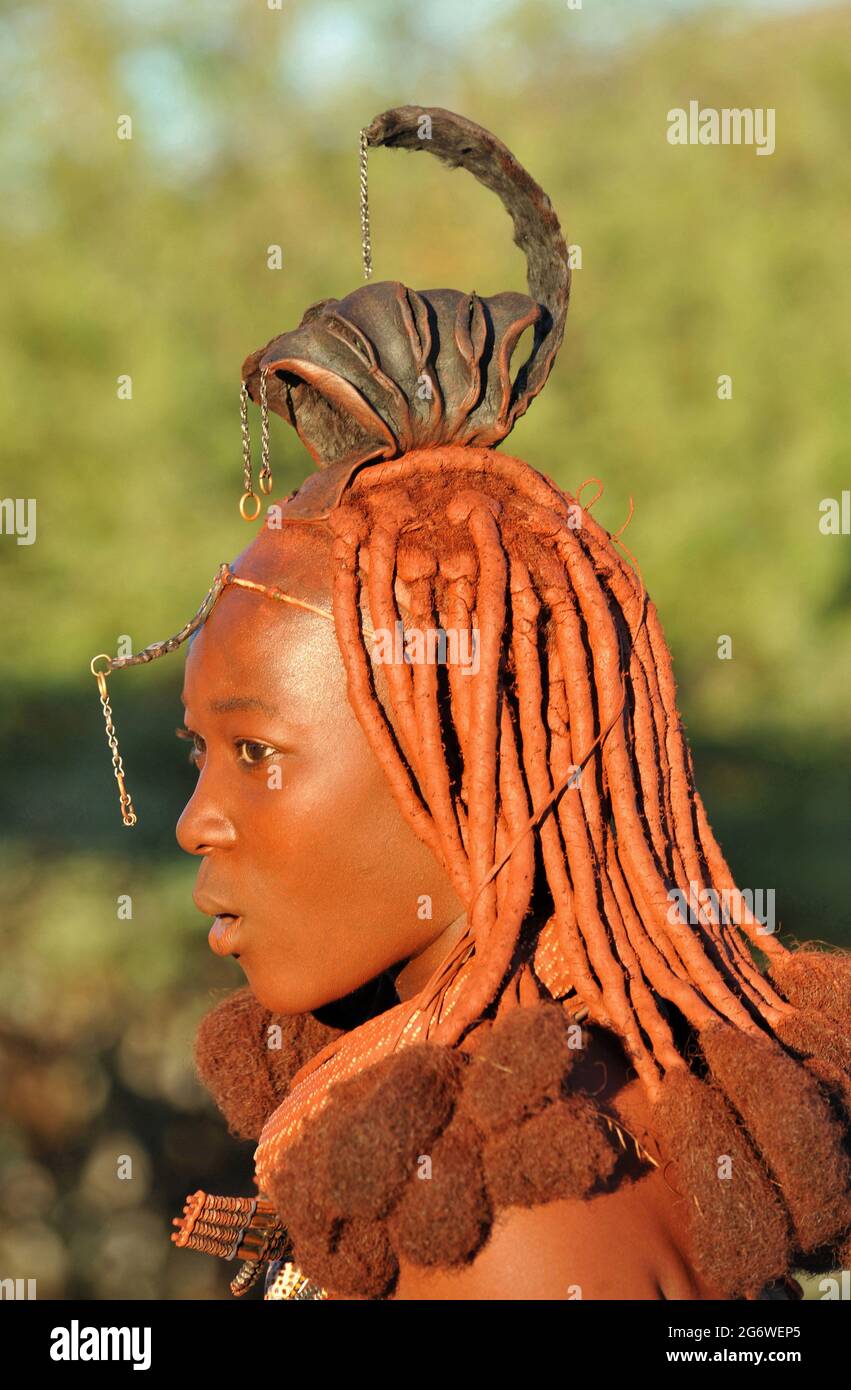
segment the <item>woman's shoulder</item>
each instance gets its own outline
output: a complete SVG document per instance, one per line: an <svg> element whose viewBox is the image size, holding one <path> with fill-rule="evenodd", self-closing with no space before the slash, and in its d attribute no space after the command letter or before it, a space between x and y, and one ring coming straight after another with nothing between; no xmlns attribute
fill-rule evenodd
<svg viewBox="0 0 851 1390"><path fill-rule="evenodd" d="M496 1212L488 1239L471 1262L459 1269L430 1269L401 1260L396 1299L635 1300L723 1298L692 1268L682 1224L677 1215L678 1195L667 1179L663 1164L654 1159L647 1098L616 1041L595 1029L583 1039L583 1059L575 1068L615 1124L624 1145L617 1168L587 1193L528 1206L507 1206Z"/></svg>
<svg viewBox="0 0 851 1390"><path fill-rule="evenodd" d="M472 1263L457 1271L442 1269L429 1270L401 1262L395 1295L396 1299L497 1300L639 1300L716 1298L718 1294L700 1282L660 1212L655 1174L611 1191L580 1199L564 1199L531 1208L507 1208L497 1215L488 1241Z"/></svg>

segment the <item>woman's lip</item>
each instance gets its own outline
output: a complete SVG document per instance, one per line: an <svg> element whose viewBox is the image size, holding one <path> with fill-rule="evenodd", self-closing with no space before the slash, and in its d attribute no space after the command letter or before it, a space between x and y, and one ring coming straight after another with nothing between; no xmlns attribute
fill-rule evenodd
<svg viewBox="0 0 851 1390"><path fill-rule="evenodd" d="M239 931L243 918L225 914L216 916L208 934L208 941L213 952L221 956L227 956L239 953Z"/></svg>

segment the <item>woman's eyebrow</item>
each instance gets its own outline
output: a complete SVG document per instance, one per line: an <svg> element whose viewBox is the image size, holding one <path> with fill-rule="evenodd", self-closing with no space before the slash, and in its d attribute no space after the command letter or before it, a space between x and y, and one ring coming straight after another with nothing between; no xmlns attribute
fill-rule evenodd
<svg viewBox="0 0 851 1390"><path fill-rule="evenodd" d="M238 711L256 710L272 717L279 715L280 711L276 707L272 706L257 698L235 696L220 700L212 701L209 706L212 713L223 714Z"/></svg>

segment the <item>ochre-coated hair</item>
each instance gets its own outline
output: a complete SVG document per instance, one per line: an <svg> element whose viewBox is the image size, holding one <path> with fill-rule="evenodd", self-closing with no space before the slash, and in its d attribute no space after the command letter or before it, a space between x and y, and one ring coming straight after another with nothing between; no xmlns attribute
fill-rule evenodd
<svg viewBox="0 0 851 1390"><path fill-rule="evenodd" d="M310 1276L342 1291L381 1296L393 1280L399 1254L426 1265L469 1260L486 1238L494 1210L589 1193L610 1180L614 1159L590 1106L567 1085L569 1054L552 1048L551 1008L587 1015L592 1027L614 1032L653 1104L653 1129L676 1191L686 1198L693 1259L729 1295L751 1294L789 1270L800 1254L837 1246L850 1225L848 1136L851 1054L846 1031L851 977L847 952L789 951L750 914L708 823L677 708L671 658L654 606L617 543L577 501L518 459L487 449L446 447L419 451L361 470L329 517L333 532L333 612L352 706L407 821L436 854L468 911L467 929L430 994L410 1002L428 1018L418 1046L364 1050L283 1158L268 1185ZM407 625L478 636L479 671L424 660L385 665L388 708L379 699L360 621L364 603L376 629ZM511 1040L511 1063L490 1093L475 1069L502 1038ZM672 890L689 897L692 885L715 891L696 924L677 920ZM442 1153L441 1183L410 1182L418 1153ZM464 986L444 1015L442 1005L460 964L468 966ZM504 1030L517 1011L537 1021L526 1033ZM435 1043L458 1058L461 1069L435 1065ZM346 1043L343 1033L316 1053L324 1062ZM731 1160L733 1181L719 1180L720 1157ZM515 1100L504 1074L513 1067L521 1081Z"/></svg>
<svg viewBox="0 0 851 1390"><path fill-rule="evenodd" d="M707 821L676 706L671 660L653 604L609 535L571 499L518 459L470 448L428 451L362 471L345 502L330 516L335 534L334 611L354 709L408 821L435 851L463 902L512 846L502 903L492 879L471 908L477 968L463 1001L433 1038L452 1045L496 998L506 979L541 878L545 883L576 992L594 1020L617 1032L653 1100L666 1073L686 1066L657 997L667 999L697 1033L725 1021L753 1039L775 1034L801 1015L756 967L746 939L779 965L789 953L748 911ZM421 629L478 630L480 673L469 678L458 664L447 663L448 690L441 692L436 661L386 664L395 734L375 693L359 618L359 564L366 571L372 623L391 630L400 616L392 586L396 572L408 587L408 611ZM706 925L672 922L672 888L688 896L692 882L738 903L741 928L706 907ZM534 811L546 806L533 835L521 834ZM552 798L573 767L573 786Z"/></svg>

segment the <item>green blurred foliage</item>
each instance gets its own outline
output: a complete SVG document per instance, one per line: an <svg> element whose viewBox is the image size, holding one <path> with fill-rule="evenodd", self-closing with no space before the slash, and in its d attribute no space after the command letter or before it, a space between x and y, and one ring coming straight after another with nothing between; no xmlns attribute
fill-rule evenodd
<svg viewBox="0 0 851 1390"><path fill-rule="evenodd" d="M129 635L135 649L178 629L198 604L220 560L236 555L251 534L235 513L241 482L236 385L243 356L298 321L309 302L350 291L361 281L356 132L386 106L418 102L461 110L497 132L549 192L571 242L582 246L565 344L549 384L506 446L571 489L592 475L606 484L595 514L614 530L636 501L628 536L675 653L680 697L708 809L742 886L775 886L779 919L789 936L850 943L848 825L851 538L820 534L819 503L851 486L847 457L851 328L847 130L851 91L850 7L768 19L741 7L684 13L660 26L654 4L611 7L609 32L555 0L457 5L358 0L358 6L286 0L281 11L232 0L200 6L41 0L7 7L0 22L3 302L0 397L7 448L2 495L38 498L36 544L0 537L5 639L0 719L6 835L0 1035L4 1100L0 1142L0 1274L38 1275L40 1296L220 1297L231 1268L168 1247L168 1221L194 1187L249 1192L252 1146L234 1143L191 1073L193 1029L215 996L243 980L237 966L212 959L190 897L195 867L176 850L172 829L193 777L170 734L179 717L180 658L116 677L110 689L129 780L142 819L131 835L121 825L88 658ZM493 292L523 285L523 264L502 208L470 178L433 162L380 151L369 162L375 277ZM705 106L775 106L778 149L670 147L666 112L693 99ZM276 493L291 491L311 469L296 436L273 420ZM115 1179L117 1154L134 1157L133 1182ZM117 919L119 895L132 895L133 921ZM283 246L283 270L266 268L271 244ZM117 398L117 377L132 375L132 401ZM117 119L133 116L133 140L117 139ZM733 660L717 659L719 635L732 636ZM733 376L733 399L717 398L720 374Z"/></svg>

